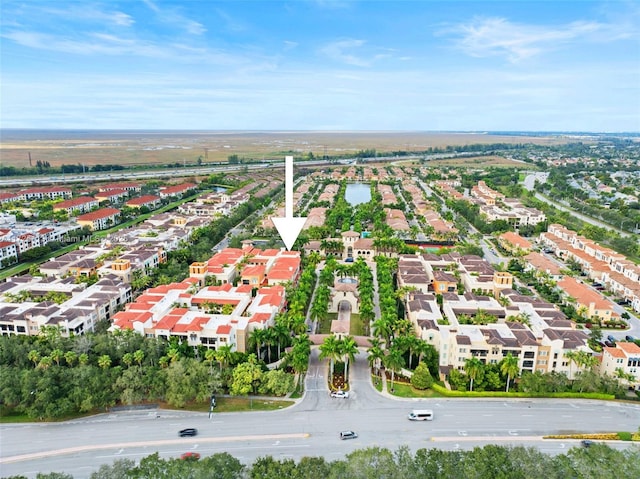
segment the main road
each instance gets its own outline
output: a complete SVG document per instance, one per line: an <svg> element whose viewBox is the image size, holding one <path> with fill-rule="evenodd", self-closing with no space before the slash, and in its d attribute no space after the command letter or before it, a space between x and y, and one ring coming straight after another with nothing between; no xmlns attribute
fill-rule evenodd
<svg viewBox="0 0 640 479"><path fill-rule="evenodd" d="M453 399L401 400L377 392L371 383L365 352L360 352L351 368L351 393L348 399L329 398L327 386L327 364L318 360L318 350L314 349L305 383L306 387L304 398L285 410L268 412L215 413L210 420L206 413L161 410L148 411L110 413L61 423L1 425L1 444L0 469L2 476L23 475L33 479L38 472L65 471L77 479L86 478L101 465L122 458L138 460L157 451L162 458L178 457L186 451L196 451L203 455L226 451L248 465L259 457L270 455L277 459L299 459L305 456L324 456L328 461L341 459L356 449L372 446L385 447L394 450L404 444L414 451L420 448L467 449L490 443L531 446L552 454L558 454L579 443L575 440L542 440L542 435L580 432L635 431L640 424L640 406L628 403L580 400L506 399ZM430 422L411 422L405 417L412 408L433 408L434 420ZM338 436L340 430L352 429L360 435L356 440L341 441ZM185 427L196 427L200 433L195 437L179 438L177 432ZM630 443L612 443L614 447L638 447Z"/></svg>

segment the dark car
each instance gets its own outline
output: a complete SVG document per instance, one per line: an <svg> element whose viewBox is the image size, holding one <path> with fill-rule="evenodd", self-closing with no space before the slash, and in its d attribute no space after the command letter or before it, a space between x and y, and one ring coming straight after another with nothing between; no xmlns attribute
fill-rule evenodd
<svg viewBox="0 0 640 479"><path fill-rule="evenodd" d="M197 429L193 428L187 428L179 431L179 436L182 437L196 436L197 434Z"/></svg>
<svg viewBox="0 0 640 479"><path fill-rule="evenodd" d="M608 347L615 347L615 343L607 340L607 341L604 342L605 346Z"/></svg>
<svg viewBox="0 0 640 479"><path fill-rule="evenodd" d="M358 437L357 433L356 433L353 431L344 431L340 432L340 438L341 440L350 439L354 439Z"/></svg>
<svg viewBox="0 0 640 479"><path fill-rule="evenodd" d="M585 439L581 441L581 445L586 448L591 447L594 443L595 445L594 441L587 439Z"/></svg>

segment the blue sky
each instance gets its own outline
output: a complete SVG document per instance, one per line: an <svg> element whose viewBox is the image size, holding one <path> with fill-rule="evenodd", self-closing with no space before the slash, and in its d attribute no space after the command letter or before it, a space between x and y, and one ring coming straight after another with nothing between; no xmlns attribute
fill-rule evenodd
<svg viewBox="0 0 640 479"><path fill-rule="evenodd" d="M429 130L640 131L640 1L566 1L511 2L306 0L201 1L130 0L124 1L2 0L0 24L0 126L4 128L64 128L244 130Z"/></svg>

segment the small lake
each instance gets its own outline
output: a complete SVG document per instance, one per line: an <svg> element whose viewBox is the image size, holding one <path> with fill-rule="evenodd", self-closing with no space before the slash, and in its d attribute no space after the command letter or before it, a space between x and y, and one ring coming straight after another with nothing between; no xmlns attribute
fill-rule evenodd
<svg viewBox="0 0 640 479"><path fill-rule="evenodd" d="M370 185L367 183L350 183L346 185L345 200L352 206L356 206L359 204L369 202L371 199Z"/></svg>

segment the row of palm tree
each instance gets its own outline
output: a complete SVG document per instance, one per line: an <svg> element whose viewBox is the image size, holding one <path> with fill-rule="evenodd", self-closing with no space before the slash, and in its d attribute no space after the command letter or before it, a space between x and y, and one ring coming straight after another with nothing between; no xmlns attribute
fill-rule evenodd
<svg viewBox="0 0 640 479"><path fill-rule="evenodd" d="M263 359L263 348L266 347L267 358L267 362L271 364L272 354L272 348L277 345L277 357L280 358L282 354L282 348L288 346L291 340L291 328L286 323L287 315L281 315L276 318L275 326L264 328L257 327L249 334L248 343L249 350L255 350L258 359Z"/></svg>
<svg viewBox="0 0 640 479"><path fill-rule="evenodd" d="M502 374L507 376L506 387L506 392L508 392L510 387L511 379L517 377L520 371L519 358L508 353L499 364L500 371ZM482 378L484 374L485 364L481 360L474 356L465 361L464 368L465 372L470 380L470 391L473 391L473 385L474 381Z"/></svg>
<svg viewBox="0 0 640 479"><path fill-rule="evenodd" d="M330 363L330 384L333 384L335 362L343 362L345 365L345 381L348 381L348 370L349 362L354 360L358 350L357 344L354 338L350 336L346 336L340 339L333 334L328 336L320 346L320 359L329 359Z"/></svg>

